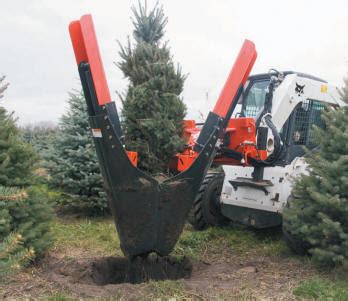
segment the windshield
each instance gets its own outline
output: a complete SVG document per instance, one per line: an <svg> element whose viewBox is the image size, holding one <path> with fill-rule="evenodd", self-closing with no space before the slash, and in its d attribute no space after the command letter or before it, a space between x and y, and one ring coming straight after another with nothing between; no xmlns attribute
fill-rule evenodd
<svg viewBox="0 0 348 301"><path fill-rule="evenodd" d="M265 80L252 82L251 87L246 90L246 95L244 96L242 114L246 117L256 117L257 113L263 108L265 100L266 90L268 86L269 82L269 78Z"/></svg>

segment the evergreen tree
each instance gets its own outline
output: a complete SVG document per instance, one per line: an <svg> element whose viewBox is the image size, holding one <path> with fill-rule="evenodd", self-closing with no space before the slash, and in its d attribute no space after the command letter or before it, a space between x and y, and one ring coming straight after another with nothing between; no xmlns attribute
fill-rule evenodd
<svg viewBox="0 0 348 301"><path fill-rule="evenodd" d="M0 186L0 240L2 244L0 248L0 254L3 249L2 256L5 263L7 253L9 259L19 260L23 254L27 254L27 250L31 250L32 257L42 256L52 242L52 237L50 233L50 224L53 216L50 204L47 201L47 196L36 189L30 188L25 190ZM13 236L13 233L17 233L17 236Z"/></svg>
<svg viewBox="0 0 348 301"><path fill-rule="evenodd" d="M67 113L62 116L54 144L53 151L49 168L51 178L50 183L61 190L65 193L65 197L59 200L59 204L65 207L69 210L78 211L93 215L108 212L108 206L106 196L103 187L103 181L101 175L89 124L86 103L82 92L77 93L70 93L70 97L68 102L69 108Z"/></svg>
<svg viewBox="0 0 348 301"><path fill-rule="evenodd" d="M0 107L0 185L9 186L26 186L32 183L34 179L34 175L33 171L37 158L33 148L28 144L24 142L15 123L17 121L13 118L13 114L8 114L5 108ZM4 92L8 85L6 84L2 84L4 77L0 78L0 98L2 98Z"/></svg>
<svg viewBox="0 0 348 301"><path fill-rule="evenodd" d="M22 235L13 233L7 236L0 244L0 281L5 278L9 276L17 271L31 259L32 259L35 253L33 249L22 249Z"/></svg>
<svg viewBox="0 0 348 301"><path fill-rule="evenodd" d="M340 91L340 93L344 102L348 104L348 76L343 79L344 83L344 85Z"/></svg>
<svg viewBox="0 0 348 301"><path fill-rule="evenodd" d="M129 81L128 89L125 97L120 96L123 103L122 117L125 136L125 142L127 149L137 151L139 157L138 166L148 172L153 173L166 172L170 158L182 147L183 142L181 138L182 130L182 121L186 113L186 108L180 96L182 92L185 79L180 67L175 68L167 42L162 43L167 19L164 15L163 8L156 5L151 11L147 11L146 2L144 6L139 3L138 9L132 8L134 16L133 22L134 28L133 32L134 44L128 39L128 44L120 49L121 62L117 65Z"/></svg>
<svg viewBox="0 0 348 301"><path fill-rule="evenodd" d="M33 146L42 161L46 160L52 153L53 149L53 145L57 131L57 127L53 124L49 123L39 123L35 125L29 125L21 129L22 134L25 141Z"/></svg>
<svg viewBox="0 0 348 301"><path fill-rule="evenodd" d="M302 247L302 251L309 251L313 256L314 261L323 265L340 265L348 262L348 113L348 108L342 108L324 113L322 117L326 125L326 129L315 129L319 149L311 153L307 160L310 166L309 175L303 175L294 185L294 200L290 203L290 207L284 211L283 220L283 225L290 247L298 251Z"/></svg>
<svg viewBox="0 0 348 301"><path fill-rule="evenodd" d="M2 76L1 78L0 76L0 100L3 96L4 91L8 88L9 84L10 83L4 83L5 77L6 76Z"/></svg>
<svg viewBox="0 0 348 301"><path fill-rule="evenodd" d="M50 245L52 240L49 232L49 228L52 217L51 207L47 202L47 196L28 188L26 192L22 188L16 187L9 188L4 186L18 186L22 187L31 184L33 180L33 171L36 158L34 151L31 146L23 141L12 115L7 114L6 110L0 107L0 278L8 275L17 270L32 258L43 255ZM0 98L2 97L7 85L1 84L5 78L0 78Z"/></svg>

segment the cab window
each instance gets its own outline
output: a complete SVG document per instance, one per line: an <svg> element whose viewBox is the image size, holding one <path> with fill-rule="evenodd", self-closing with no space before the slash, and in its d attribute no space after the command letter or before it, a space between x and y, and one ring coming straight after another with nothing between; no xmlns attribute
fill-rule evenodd
<svg viewBox="0 0 348 301"><path fill-rule="evenodd" d="M262 80L251 82L249 86L247 88L243 97L242 116L247 117L256 117L257 113L261 110L262 110L264 105L267 88L269 83L269 79L265 79L267 80Z"/></svg>

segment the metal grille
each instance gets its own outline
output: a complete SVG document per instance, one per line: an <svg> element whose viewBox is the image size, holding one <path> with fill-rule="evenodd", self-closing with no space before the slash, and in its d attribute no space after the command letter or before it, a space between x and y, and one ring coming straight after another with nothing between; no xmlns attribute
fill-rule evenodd
<svg viewBox="0 0 348 301"><path fill-rule="evenodd" d="M257 113L259 112L259 108L255 106L247 106L245 110L244 115L247 117L256 117Z"/></svg>
<svg viewBox="0 0 348 301"><path fill-rule="evenodd" d="M321 118L321 114L325 107L323 103L315 100L307 100L298 105L295 111L294 122L292 133L292 140L293 144L298 145L302 145L312 147L315 145L314 136L313 125L323 128L324 127L324 123Z"/></svg>

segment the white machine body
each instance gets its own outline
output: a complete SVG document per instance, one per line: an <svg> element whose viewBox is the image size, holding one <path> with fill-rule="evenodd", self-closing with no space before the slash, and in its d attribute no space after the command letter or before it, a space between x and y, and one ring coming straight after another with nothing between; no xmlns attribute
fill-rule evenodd
<svg viewBox="0 0 348 301"><path fill-rule="evenodd" d="M264 187L254 187L248 184L239 186L233 184L234 180L242 178L252 180L252 173L255 167L232 166L224 165L223 169L225 176L220 199L221 204L223 209L222 213L233 220L233 216L240 213L239 209L246 209L257 210L254 212L265 212L274 213L280 215L283 209L287 204L295 178L300 175L308 172L308 167L303 156L298 156L294 155L290 162L278 166L264 167L262 181L269 183ZM274 90L271 113L273 122L279 133L289 117L295 109L300 107L303 111L308 110L308 101L313 101L323 107L327 105L334 107L344 106L337 88L313 77L314 78L300 76L296 74L287 74L278 87ZM246 214L240 221L253 226L255 223L253 215ZM268 134L267 138L271 143L273 138L271 130L268 130ZM293 132L294 139L300 139L300 132ZM261 121L260 126L268 126ZM265 227L267 223L260 226ZM230 211L225 211L230 207ZM268 151L272 152L272 148Z"/></svg>
<svg viewBox="0 0 348 301"><path fill-rule="evenodd" d="M231 185L229 181L241 177L248 178L252 178L253 167L226 166L228 165L223 166L225 177L221 195L221 202L227 204L255 209L268 211L276 213L280 213L287 203L289 195L291 194L294 178L301 174L306 173L307 165L303 157L295 158L292 163L284 167L278 166L265 168L263 179L268 180L272 183L272 186L266 188L267 192L250 187L245 186L236 188Z"/></svg>

